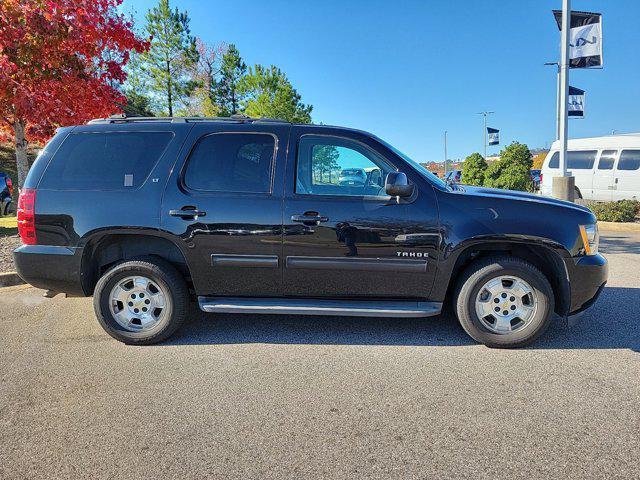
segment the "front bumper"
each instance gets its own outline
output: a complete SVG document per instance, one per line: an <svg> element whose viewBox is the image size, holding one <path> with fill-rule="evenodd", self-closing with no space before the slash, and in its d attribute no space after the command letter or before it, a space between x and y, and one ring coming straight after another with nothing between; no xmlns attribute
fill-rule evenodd
<svg viewBox="0 0 640 480"><path fill-rule="evenodd" d="M82 283L82 271L81 267L82 257L82 248L74 248L57 246L37 245L22 245L15 250L13 254L18 275L26 282L38 288L62 292L76 296L85 296Z"/></svg>
<svg viewBox="0 0 640 480"><path fill-rule="evenodd" d="M575 260L569 273L570 277L571 305L570 304L569 316L585 310L594 304L604 287L608 278L608 265L606 260L600 253L592 256L585 256Z"/></svg>

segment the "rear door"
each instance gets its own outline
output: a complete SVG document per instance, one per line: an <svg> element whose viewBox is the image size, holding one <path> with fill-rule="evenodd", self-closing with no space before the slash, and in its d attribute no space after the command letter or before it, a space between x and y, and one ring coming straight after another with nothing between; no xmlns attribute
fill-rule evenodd
<svg viewBox="0 0 640 480"><path fill-rule="evenodd" d="M612 198L614 187L614 166L618 156L618 150L604 150L600 153L593 176L593 199L600 201L610 201Z"/></svg>
<svg viewBox="0 0 640 480"><path fill-rule="evenodd" d="M640 199L640 150L623 149L620 154L614 175L614 200L629 199Z"/></svg>
<svg viewBox="0 0 640 480"><path fill-rule="evenodd" d="M384 180L387 174L398 169L398 160L370 137L356 132L327 128L310 130L294 126L287 166L284 207L284 293L289 296L347 298L369 297L384 298L428 298L434 279L439 238L437 207L433 188L413 171L404 171L416 187L416 196L406 200L388 196L384 190ZM363 170L367 173L365 182L350 182L346 174L355 169Z"/></svg>
<svg viewBox="0 0 640 480"><path fill-rule="evenodd" d="M168 182L162 204L162 228L178 236L183 243L197 295L217 296L278 296L282 294L281 256L282 250L282 180L290 126L286 124L233 124L228 122L210 123L195 125Z"/></svg>

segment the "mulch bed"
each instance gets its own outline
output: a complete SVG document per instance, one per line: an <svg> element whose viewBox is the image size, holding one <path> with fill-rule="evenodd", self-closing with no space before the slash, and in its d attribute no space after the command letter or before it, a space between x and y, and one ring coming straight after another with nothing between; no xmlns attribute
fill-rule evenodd
<svg viewBox="0 0 640 480"><path fill-rule="evenodd" d="M13 261L13 257L12 253L14 249L21 245L21 241L19 235L0 235L0 273L15 271L15 267Z"/></svg>

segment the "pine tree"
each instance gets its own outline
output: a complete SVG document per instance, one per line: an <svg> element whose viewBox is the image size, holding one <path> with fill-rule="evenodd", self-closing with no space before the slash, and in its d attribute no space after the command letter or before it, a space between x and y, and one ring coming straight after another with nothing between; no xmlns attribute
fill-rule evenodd
<svg viewBox="0 0 640 480"><path fill-rule="evenodd" d="M241 105L244 97L239 88L240 83L245 75L247 70L247 66L243 61L238 50L234 44L231 44L223 55L220 70L220 78L215 87L215 103L220 107L220 116L229 116L238 113L242 111Z"/></svg>
<svg viewBox="0 0 640 480"><path fill-rule="evenodd" d="M148 11L146 18L147 22L146 29L151 38L151 46L148 52L144 53L141 59L144 64L144 69L149 78L149 93L155 107L159 113L165 113L172 116L176 107L182 105L193 91L195 84L190 75L198 59L198 54L195 37L190 35L189 18L186 12L180 13L177 8L172 10L169 4L169 0L159 0L158 5Z"/></svg>
<svg viewBox="0 0 640 480"><path fill-rule="evenodd" d="M297 92L283 72L273 65L268 68L256 64L244 78L241 85L241 91L245 93L247 97L245 112L248 116L260 118L262 117L283 119L295 123L311 123L312 106L304 104L301 100L301 95Z"/></svg>

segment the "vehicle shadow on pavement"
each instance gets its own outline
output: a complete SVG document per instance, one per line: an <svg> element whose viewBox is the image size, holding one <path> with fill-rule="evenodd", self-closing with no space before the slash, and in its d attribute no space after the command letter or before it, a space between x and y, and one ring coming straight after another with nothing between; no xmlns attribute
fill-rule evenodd
<svg viewBox="0 0 640 480"><path fill-rule="evenodd" d="M173 345L205 345L251 343L328 345L433 346L459 346L476 345L462 329L452 314L446 313L438 317L419 319L406 319L355 317L313 317L309 316L210 314L201 313L194 305L193 312L175 337L164 344ZM555 317L548 331L528 349L630 349L640 353L640 289L612 287L606 287L596 304L571 326L559 317Z"/></svg>
<svg viewBox="0 0 640 480"><path fill-rule="evenodd" d="M618 254L623 253L632 254L636 254L640 253L640 243L634 240L624 236L615 237L610 235L601 239L601 243L599 249L600 253L611 254Z"/></svg>

